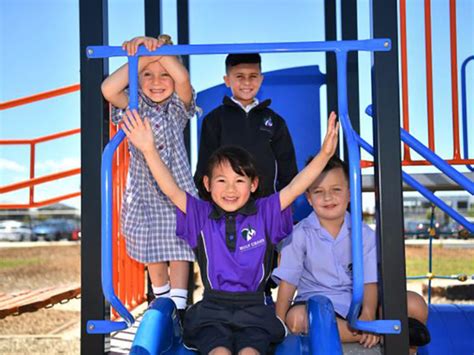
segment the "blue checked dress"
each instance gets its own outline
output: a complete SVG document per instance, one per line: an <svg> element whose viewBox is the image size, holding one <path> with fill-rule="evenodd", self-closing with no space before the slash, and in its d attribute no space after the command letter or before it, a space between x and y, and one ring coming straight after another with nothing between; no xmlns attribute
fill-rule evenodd
<svg viewBox="0 0 474 355"><path fill-rule="evenodd" d="M133 145L129 143L130 159L126 188L124 194L121 215L121 224L122 232L125 236L127 252L130 257L142 263L150 263L179 260L194 261L194 254L186 242L176 237L176 215L175 206L160 189L151 173L143 156ZM184 141L183 131L187 123L196 113L196 107L194 97L188 110L175 92L166 102L159 104L153 102L140 92L138 109L141 116L149 119L154 134L156 147L163 161L171 172L180 188L195 196L196 190L193 180ZM115 124L121 121L124 110L113 107L112 112L112 119Z"/></svg>

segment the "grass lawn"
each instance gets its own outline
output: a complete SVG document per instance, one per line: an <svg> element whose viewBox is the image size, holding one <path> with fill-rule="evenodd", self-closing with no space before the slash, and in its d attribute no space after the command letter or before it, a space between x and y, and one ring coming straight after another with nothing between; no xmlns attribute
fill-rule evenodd
<svg viewBox="0 0 474 355"><path fill-rule="evenodd" d="M440 245L433 245L432 272L436 275L454 275L461 274L474 275L474 249L452 248L445 248ZM416 276L425 275L428 271L428 246L407 246L405 250L406 258L406 272L407 276Z"/></svg>
<svg viewBox="0 0 474 355"><path fill-rule="evenodd" d="M0 270L4 271L2 270L17 268L24 266L39 264L40 264L42 260L38 258L27 258L23 259L17 258L6 258L4 259L0 259Z"/></svg>

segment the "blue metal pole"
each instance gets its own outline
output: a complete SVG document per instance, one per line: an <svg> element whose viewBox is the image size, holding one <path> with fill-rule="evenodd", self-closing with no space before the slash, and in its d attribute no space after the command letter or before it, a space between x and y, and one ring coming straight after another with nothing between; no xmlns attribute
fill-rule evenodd
<svg viewBox="0 0 474 355"><path fill-rule="evenodd" d="M112 232L113 221L112 220L112 193L113 189L112 180L112 164L115 151L126 136L121 128L107 145L104 150L102 158L102 184L101 188L102 198L102 283L103 292L106 299L125 321L95 320L89 321L87 328L89 333L107 333L128 328L134 323L135 319L116 295L113 287ZM138 109L138 56L128 57L129 71L129 105L130 109Z"/></svg>
<svg viewBox="0 0 474 355"><path fill-rule="evenodd" d="M348 315L348 319L352 327L356 329L382 334L399 334L401 330L400 320L391 320L361 321L358 319L363 300L364 290L363 259L362 234L362 200L361 183L360 160L360 153L359 146L355 138L356 135L352 128L348 115L346 66L347 66L347 52L343 51L336 52L337 69L338 101L339 119L341 123L348 148L349 158L349 173L350 187L351 211L352 262L353 280L352 300Z"/></svg>
<svg viewBox="0 0 474 355"><path fill-rule="evenodd" d="M181 45L164 46L152 52L140 45L136 56L147 55L198 55L221 54L244 53L279 53L331 51L335 52L344 51L389 51L391 46L390 39L371 39L373 40L351 41L306 42L274 43L258 43L236 44L213 44ZM86 51L88 58L104 58L122 56L127 56L127 53L120 46L88 46Z"/></svg>
<svg viewBox="0 0 474 355"><path fill-rule="evenodd" d="M463 146L464 158L467 159L469 158L469 152L468 148L469 144L468 135L468 131L467 108L467 102L466 71L466 66L470 61L474 60L474 56L469 56L471 57L466 58L463 63L461 67L461 89L462 111L462 118L463 132L462 130L463 138ZM468 164L466 166L469 170L474 171L474 167Z"/></svg>
<svg viewBox="0 0 474 355"><path fill-rule="evenodd" d="M474 182L472 182L466 177L451 166L425 146L419 141L402 128L400 128L400 133L402 141L406 143L413 149L427 160L431 162L435 166L448 176L450 178L467 190L470 194L474 194ZM467 141L463 144L466 145Z"/></svg>

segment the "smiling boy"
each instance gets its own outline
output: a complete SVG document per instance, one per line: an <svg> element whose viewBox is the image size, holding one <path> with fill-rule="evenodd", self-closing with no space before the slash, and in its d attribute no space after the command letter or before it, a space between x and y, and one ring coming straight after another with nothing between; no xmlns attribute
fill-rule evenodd
<svg viewBox="0 0 474 355"><path fill-rule="evenodd" d="M239 146L247 150L255 159L257 168L261 177L260 186L260 192L262 196L268 196L286 186L297 173L295 152L292 140L284 119L268 107L272 101L268 99L261 102L256 98L264 78L261 71L261 58L259 54L229 54L225 60L226 74L224 78L225 85L231 89L232 97L225 96L221 105L209 113L204 119L202 125L199 152L199 156L195 179L198 187L202 182L203 171L209 158L216 149L222 146L229 145Z"/></svg>

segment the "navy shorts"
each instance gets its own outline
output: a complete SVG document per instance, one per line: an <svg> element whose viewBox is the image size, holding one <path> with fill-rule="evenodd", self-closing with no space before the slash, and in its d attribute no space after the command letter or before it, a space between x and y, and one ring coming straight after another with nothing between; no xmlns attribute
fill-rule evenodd
<svg viewBox="0 0 474 355"><path fill-rule="evenodd" d="M196 349L203 354L207 354L213 349L219 347L225 347L233 353L237 353L248 346L255 349L261 354L266 354L271 345L281 342L287 333L282 321L277 318L273 307L264 304L264 292L240 292L236 293L205 290L203 300L190 307L186 313L184 322L183 341L187 348Z"/></svg>

